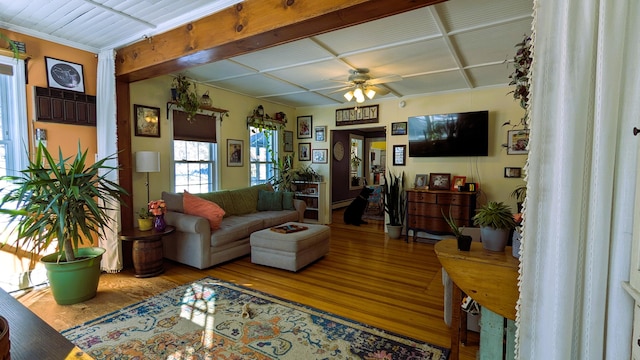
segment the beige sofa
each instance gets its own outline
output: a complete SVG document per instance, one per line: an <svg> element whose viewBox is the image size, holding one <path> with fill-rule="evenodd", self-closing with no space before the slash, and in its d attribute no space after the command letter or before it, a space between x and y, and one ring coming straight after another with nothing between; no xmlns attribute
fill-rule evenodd
<svg viewBox="0 0 640 360"><path fill-rule="evenodd" d="M303 222L306 205L302 200L293 199L293 209L287 210L267 210L259 211L258 201L261 190L274 192L270 184L263 184L240 189L219 191L194 195L216 203L226 211L219 230L211 230L209 221L201 216L185 214L181 193L162 192L162 199L166 202L167 210L165 217L167 224L176 227L176 232L163 237L164 257L185 264L201 269L207 268L251 253L250 244L250 236L253 232L293 221Z"/></svg>

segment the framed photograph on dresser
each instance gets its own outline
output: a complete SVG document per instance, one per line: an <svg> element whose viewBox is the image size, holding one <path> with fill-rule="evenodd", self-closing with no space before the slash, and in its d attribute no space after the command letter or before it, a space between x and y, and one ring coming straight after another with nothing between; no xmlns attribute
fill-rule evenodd
<svg viewBox="0 0 640 360"><path fill-rule="evenodd" d="M429 190L450 190L450 173L432 173L428 175L430 180L429 183Z"/></svg>

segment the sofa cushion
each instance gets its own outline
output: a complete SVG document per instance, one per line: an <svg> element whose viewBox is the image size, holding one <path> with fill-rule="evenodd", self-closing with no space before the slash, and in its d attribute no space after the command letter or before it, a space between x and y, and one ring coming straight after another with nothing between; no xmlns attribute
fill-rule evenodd
<svg viewBox="0 0 640 360"><path fill-rule="evenodd" d="M274 192L270 191L260 190L259 193L257 205L257 211L279 211L283 209L283 194L280 192Z"/></svg>
<svg viewBox="0 0 640 360"><path fill-rule="evenodd" d="M194 195L206 200L213 202L219 205L225 212L225 217L233 215L233 202L231 198L228 190L220 190L218 191L203 193L194 194Z"/></svg>
<svg viewBox="0 0 640 360"><path fill-rule="evenodd" d="M225 212L219 205L215 203L191 194L185 190L183 196L183 201L184 213L204 217L209 221L210 227L213 230L219 229Z"/></svg>
<svg viewBox="0 0 640 360"><path fill-rule="evenodd" d="M268 191L273 189L270 184L260 184L245 188L230 190L229 193L233 205L231 211L232 215L243 215L252 213L257 211L257 207L259 191Z"/></svg>
<svg viewBox="0 0 640 360"><path fill-rule="evenodd" d="M177 212L184 213L183 202L183 195L179 193L168 192L162 191L162 198L165 202L168 211L172 211Z"/></svg>
<svg viewBox="0 0 640 360"><path fill-rule="evenodd" d="M263 229L263 220L258 218L253 218L245 216L231 216L224 218L219 229L213 232L211 236L211 246L215 247L249 237L252 232Z"/></svg>
<svg viewBox="0 0 640 360"><path fill-rule="evenodd" d="M298 212L294 210L284 210L280 211L261 211L243 216L262 220L262 229L280 225L286 222L294 221L298 221Z"/></svg>
<svg viewBox="0 0 640 360"><path fill-rule="evenodd" d="M294 202L293 201L294 197L294 193L292 192L282 192L282 209L285 210L295 210Z"/></svg>

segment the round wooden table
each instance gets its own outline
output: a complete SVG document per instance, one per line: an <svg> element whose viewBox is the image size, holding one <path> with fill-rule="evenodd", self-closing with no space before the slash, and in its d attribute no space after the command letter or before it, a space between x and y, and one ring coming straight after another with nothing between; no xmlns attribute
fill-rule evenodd
<svg viewBox="0 0 640 360"><path fill-rule="evenodd" d="M141 231L137 228L127 230L123 230L120 234L120 239L126 241L133 241L132 252L132 259L135 271L135 276L141 278L151 277L156 276L164 272L163 257L163 250L162 237L175 231L175 226L167 226L164 231L157 231L153 229L145 231Z"/></svg>

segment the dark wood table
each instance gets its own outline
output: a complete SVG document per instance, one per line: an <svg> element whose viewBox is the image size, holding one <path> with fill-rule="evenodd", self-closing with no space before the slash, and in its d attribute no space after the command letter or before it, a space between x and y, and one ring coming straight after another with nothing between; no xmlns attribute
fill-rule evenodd
<svg viewBox="0 0 640 360"><path fill-rule="evenodd" d="M163 250L162 237L175 231L175 226L167 226L164 231L157 231L154 229L142 231L137 228L127 230L123 230L120 234L120 239L126 241L133 241L132 254L132 259L136 277L144 278L156 276L164 272L163 255Z"/></svg>
<svg viewBox="0 0 640 360"><path fill-rule="evenodd" d="M0 315L8 320L11 345L10 352L11 360L18 360L22 359L29 360L37 359L42 360L50 359L54 360L65 359L90 359L92 358L83 352L53 328L37 316L27 308L3 290L0 288Z"/></svg>

